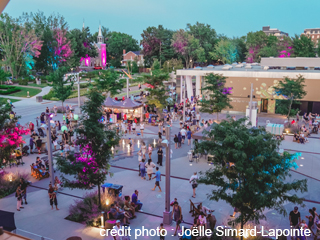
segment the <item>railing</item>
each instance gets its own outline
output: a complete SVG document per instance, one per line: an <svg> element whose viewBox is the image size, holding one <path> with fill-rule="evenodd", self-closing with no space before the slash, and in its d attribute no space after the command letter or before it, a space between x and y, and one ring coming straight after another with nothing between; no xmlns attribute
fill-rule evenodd
<svg viewBox="0 0 320 240"><path fill-rule="evenodd" d="M34 240L53 240L53 239L38 235L39 234L35 234L21 229L17 229L12 232L18 235L20 235L24 237L30 238Z"/></svg>

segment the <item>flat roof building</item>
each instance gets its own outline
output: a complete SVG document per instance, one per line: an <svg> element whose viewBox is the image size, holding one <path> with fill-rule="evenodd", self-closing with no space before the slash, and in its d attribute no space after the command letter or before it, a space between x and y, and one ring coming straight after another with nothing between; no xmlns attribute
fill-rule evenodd
<svg viewBox="0 0 320 240"><path fill-rule="evenodd" d="M319 41L320 35L320 28L308 28L310 29L305 29L303 34L302 32L302 35L305 35L311 38L311 39L316 45Z"/></svg>
<svg viewBox="0 0 320 240"><path fill-rule="evenodd" d="M320 97L319 93L320 85L320 58L288 58L284 59L276 58L262 58L261 63L245 64L247 63L229 65L211 66L202 68L186 69L177 70L177 77L176 88L179 101L182 99L182 82L186 81L186 97L191 98L191 96L200 96L204 97L206 93L202 92L201 88L205 87L205 76L210 73L221 74L227 78L226 83L226 87L233 87L231 99L233 107L232 111L245 112L247 106L249 102L250 90L251 83L253 83L254 91L254 101L257 101L260 112L275 113L276 100L284 98L277 95L272 88L277 85L279 81L286 77L295 78L301 74L305 79L305 89L307 93L301 102L300 109L302 113L307 112L320 113Z"/></svg>
<svg viewBox="0 0 320 240"><path fill-rule="evenodd" d="M270 26L266 26L262 28L262 31L268 35L268 36L271 35L279 37L288 36L289 36L289 34L285 32L278 30L280 29L274 28L270 28Z"/></svg>

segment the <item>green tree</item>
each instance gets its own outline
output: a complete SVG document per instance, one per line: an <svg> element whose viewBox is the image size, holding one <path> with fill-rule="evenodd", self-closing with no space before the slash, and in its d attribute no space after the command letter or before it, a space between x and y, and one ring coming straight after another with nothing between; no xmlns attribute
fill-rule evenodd
<svg viewBox="0 0 320 240"><path fill-rule="evenodd" d="M293 45L294 53L294 57L315 57L315 45L312 40L311 37L303 35L300 36L296 35L295 36L293 39Z"/></svg>
<svg viewBox="0 0 320 240"><path fill-rule="evenodd" d="M181 59L171 59L164 62L162 70L165 72L172 73L170 72L175 71L179 69L183 69L183 64Z"/></svg>
<svg viewBox="0 0 320 240"><path fill-rule="evenodd" d="M173 34L172 42L171 44L175 51L183 57L185 61L186 67L187 68L192 68L195 61L201 62L205 61L205 53L204 49L200 46L199 40L194 37L194 36L182 29L179 30Z"/></svg>
<svg viewBox="0 0 320 240"><path fill-rule="evenodd" d="M61 102L62 100L62 108L64 108L64 102L71 94L72 93L73 81L72 82L71 80L69 85L68 82L71 78L71 76L70 76L67 78L65 78L65 75L68 71L69 70L65 67L61 67L59 68L48 76L48 81L53 83L51 85L53 88L54 97L58 98Z"/></svg>
<svg viewBox="0 0 320 240"><path fill-rule="evenodd" d="M120 139L115 130L110 130L108 125L105 129L105 125L99 120L103 117L102 108L103 102L106 98L96 89L91 89L88 96L88 99L81 108L83 114L79 121L78 125L82 128L76 128L75 131L79 136L78 144L85 154L85 156L82 156L70 154L67 159L60 157L57 158L57 164L59 171L67 175L74 176L75 180L71 180L64 177L62 178L66 187L84 189L88 189L93 185L98 186L99 200L99 206L101 207L100 187L105 181L110 167L109 162L113 155L112 150L118 144Z"/></svg>
<svg viewBox="0 0 320 240"><path fill-rule="evenodd" d="M217 41L217 34L215 30L210 25L197 22L194 25L188 24L186 30L197 39L199 40L199 44L204 50L204 57L207 62L211 61L211 57L209 53L213 51L216 43Z"/></svg>
<svg viewBox="0 0 320 240"><path fill-rule="evenodd" d="M133 51L137 51L139 50L139 46L137 40L135 39L130 35L124 33L116 32L112 32L108 35L107 48L107 52L109 64L110 65L114 67L120 67L123 54L123 50L126 50L126 52Z"/></svg>
<svg viewBox="0 0 320 240"><path fill-rule="evenodd" d="M10 76L10 74L2 69L1 67L0 69L0 80L1 84L7 80L6 78L9 76Z"/></svg>
<svg viewBox="0 0 320 240"><path fill-rule="evenodd" d="M102 25L101 30L102 35L104 38L108 38L107 37L109 33L109 29L103 26ZM92 42L96 42L97 41L98 31L96 32L92 35ZM106 42L105 40L104 42Z"/></svg>
<svg viewBox="0 0 320 240"><path fill-rule="evenodd" d="M206 171L200 178L199 182L216 187L211 192L208 199L216 201L222 200L237 208L241 214L234 222L241 223L241 230L246 222L251 221L258 223L260 219L265 219L263 212L266 209L272 209L276 210L281 214L286 215L286 211L283 205L289 202L297 204L302 204L303 200L294 193L297 192L306 192L307 188L306 179L302 180L294 180L291 182L286 182L290 176L290 169L297 166L295 159L299 154L292 155L287 152L279 155L280 140L274 139L272 134L266 132L264 128L248 128L245 123L246 117L235 121L229 118L228 120L224 120L219 124L213 124L210 131L205 133L205 140L198 144L198 151L209 154L214 156L213 161L213 167Z"/></svg>
<svg viewBox="0 0 320 240"><path fill-rule="evenodd" d="M126 64L127 69L130 74L138 73L139 71L138 65L137 62L137 58L133 61L128 61Z"/></svg>
<svg viewBox="0 0 320 240"><path fill-rule="evenodd" d="M206 91L205 92L206 98L202 99L201 103L200 104L200 110L201 112L205 112L211 114L216 113L217 117L217 121L219 121L219 115L218 115L223 109L228 108L232 108L231 104L230 103L231 101L229 97L231 94L231 89L233 88L227 88L225 87L226 79L227 78L222 75L218 74L210 74L205 77L205 87L200 90Z"/></svg>
<svg viewBox="0 0 320 240"><path fill-rule="evenodd" d="M119 74L115 71L113 69L111 70L102 71L101 74L98 79L94 79L96 85L95 85L98 91L102 93L104 92L113 96L117 94L122 90L123 86L123 80L119 80Z"/></svg>
<svg viewBox="0 0 320 240"><path fill-rule="evenodd" d="M86 28L81 30L77 29L74 29L68 32L67 36L71 43L73 54L69 61L69 66L74 68L79 66L80 65L80 61L81 59L89 56L92 57L97 57L98 55L96 48L94 45L94 43L89 27Z"/></svg>
<svg viewBox="0 0 320 240"><path fill-rule="evenodd" d="M167 99L170 99L167 91L163 82L168 80L170 76L166 73L165 73L160 70L160 65L158 60L155 60L153 64L152 70L152 74L150 75L144 75L144 79L145 83L151 85L150 88L145 89L151 93L147 97L147 101L149 105L153 105L157 108L157 112L161 119L163 110L167 105L171 103L172 102Z"/></svg>
<svg viewBox="0 0 320 240"><path fill-rule="evenodd" d="M263 57L278 57L278 45L279 41L277 37L272 35L271 35L269 36L268 36L266 41L266 45L259 50L258 54L260 58Z"/></svg>
<svg viewBox="0 0 320 240"><path fill-rule="evenodd" d="M299 75L296 79L291 79L287 77L286 76L283 80L279 81L278 85L274 87L274 89L277 95L280 95L284 97L284 100L278 101L280 100L277 100L278 104L277 105L277 113L284 115L289 119L291 116L295 116L299 109L292 109L292 104L300 104L299 100L303 99L303 97L307 94L305 90L304 89L305 85L304 84L305 80L303 76Z"/></svg>
<svg viewBox="0 0 320 240"><path fill-rule="evenodd" d="M268 36L262 31L258 31L256 32L249 32L246 37L247 56L246 57L248 62L258 62L260 61L259 52L261 49L267 45Z"/></svg>
<svg viewBox="0 0 320 240"><path fill-rule="evenodd" d="M229 63L227 64L232 64L232 63L237 61L239 58L238 52L236 44L232 41L228 39L226 40L220 40L215 46L213 50L215 51L211 52L210 51L210 56L211 56L213 60L219 60L224 64Z"/></svg>
<svg viewBox="0 0 320 240"><path fill-rule="evenodd" d="M237 50L238 56L237 62L241 62L245 61L247 52L246 45L245 40L246 42L246 36L241 36L243 37L239 37L235 38L235 37L232 39L231 40L235 45Z"/></svg>

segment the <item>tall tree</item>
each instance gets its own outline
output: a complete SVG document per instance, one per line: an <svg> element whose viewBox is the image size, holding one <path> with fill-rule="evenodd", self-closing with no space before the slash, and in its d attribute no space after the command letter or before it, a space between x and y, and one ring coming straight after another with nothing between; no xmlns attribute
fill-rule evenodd
<svg viewBox="0 0 320 240"><path fill-rule="evenodd" d="M80 64L81 59L88 57L97 57L98 55L96 47L95 48L94 43L89 27L88 27L81 30L77 29L74 29L68 32L67 37L71 42L71 48L73 52L73 54L70 60L69 66L72 67L78 67Z"/></svg>
<svg viewBox="0 0 320 240"><path fill-rule="evenodd" d="M95 89L91 89L88 96L88 99L81 108L83 114L79 122L80 128L76 128L75 131L79 136L77 143L80 147L82 151L82 155L74 155L70 154L67 159L59 157L57 160L58 169L64 174L74 176L74 180L71 180L64 177L62 178L66 187L84 189L88 189L93 185L98 186L99 200L99 206L101 207L100 187L106 179L110 167L109 162L113 154L111 149L118 144L120 139L115 130L110 130L108 125L105 130L105 125L100 121L103 115L102 112L102 107L105 97Z"/></svg>
<svg viewBox="0 0 320 240"><path fill-rule="evenodd" d="M264 128L248 128L245 122L245 118L235 121L229 118L228 120L224 120L219 124L213 124L210 131L205 133L205 140L198 144L198 148L200 152L205 152L214 156L213 161L213 167L206 171L198 182L216 186L209 195L209 199L216 201L222 200L239 210L240 216L235 219L235 222L241 222L241 230L246 222L251 221L258 223L260 219L265 219L264 209L273 209L277 211L281 214L286 215L286 211L283 205L289 202L301 205L303 200L294 192L306 192L307 188L306 179L289 181L290 174L289 172L292 167L298 167L294 159L298 157L298 154L293 155L286 152L279 154L280 140L274 139L272 134L266 132Z"/></svg>
<svg viewBox="0 0 320 240"><path fill-rule="evenodd" d="M262 48L266 46L268 37L263 31L258 31L256 32L249 32L247 35L246 40L246 44L248 52L247 53L247 57L246 61L251 62L259 62L260 60L259 52Z"/></svg>
<svg viewBox="0 0 320 240"><path fill-rule="evenodd" d="M195 61L197 61L201 62L205 60L204 54L205 54L204 50L200 45L199 40L195 38L195 37L184 30L180 29L175 34L174 32L172 42L171 44L175 51L183 57L185 61L186 67L187 68L192 68Z"/></svg>
<svg viewBox="0 0 320 240"><path fill-rule="evenodd" d="M196 23L195 25L187 24L187 26L186 30L191 34L197 39L199 40L199 45L204 49L205 55L205 59L208 63L211 59L210 54L208 53L212 52L217 41L217 34L215 30L210 25L197 22Z"/></svg>
<svg viewBox="0 0 320 240"><path fill-rule="evenodd" d="M246 36L241 36L243 37L239 37L235 38L235 37L232 39L231 40L235 45L237 50L238 56L238 60L236 61L241 62L245 61L246 57L247 49L246 50L246 45L245 40L246 42Z"/></svg>
<svg viewBox="0 0 320 240"><path fill-rule="evenodd" d="M266 41L265 46L261 48L260 49L258 53L259 57L278 57L278 44L279 40L276 36L270 35L268 35Z"/></svg>
<svg viewBox="0 0 320 240"><path fill-rule="evenodd" d="M95 83L96 83L96 87L99 92L104 93L104 92L111 95L112 96L117 94L122 90L123 86L123 80L120 80L119 78L119 74L113 70L108 70L102 72L98 79L94 79Z"/></svg>
<svg viewBox="0 0 320 240"><path fill-rule="evenodd" d="M62 29L56 28L58 29L54 29L54 37L56 42L54 48L54 59L56 60L57 66L58 67L63 64L67 64L67 62L71 57L73 54L73 52L71 48L71 43L69 39L67 39L67 31L66 29Z"/></svg>
<svg viewBox="0 0 320 240"><path fill-rule="evenodd" d="M22 136L29 133L29 129L22 126L17 122L20 117L16 116L12 119L10 119L9 115L12 110L12 108L4 99L0 99L0 161L0 169L5 164L11 163L14 159L12 156L12 152L22 144L25 143Z"/></svg>
<svg viewBox="0 0 320 240"><path fill-rule="evenodd" d="M166 29L161 25L159 25L158 28L154 27L148 27L141 35L142 39L139 44L143 47L142 51L144 55L145 64L148 66L152 66L154 58L160 61L161 65L169 59L176 57L175 53L171 46L171 41L174 31Z"/></svg>
<svg viewBox="0 0 320 240"><path fill-rule="evenodd" d="M230 64L237 61L239 58L238 52L236 44L232 41L228 39L226 40L220 40L215 46L213 50L213 52L210 52L210 56L211 56L213 60L219 60L223 63L226 64L226 63Z"/></svg>
<svg viewBox="0 0 320 240"><path fill-rule="evenodd" d="M228 108L232 108L231 104L230 103L231 101L229 97L231 94L232 87L225 87L226 79L227 78L222 75L218 74L210 74L205 77L205 87L201 89L206 92L205 93L206 97L202 99L201 103L200 104L200 110L201 112L205 112L211 114L216 113L217 115L217 121L219 121L219 115L218 115L223 109Z"/></svg>
<svg viewBox="0 0 320 240"><path fill-rule="evenodd" d="M135 39L130 35L124 33L116 32L112 32L108 35L107 48L107 52L109 64L110 65L114 67L120 67L123 54L123 50L126 50L126 52L133 51L138 51L139 49L138 41Z"/></svg>
<svg viewBox="0 0 320 240"><path fill-rule="evenodd" d="M294 55L296 57L315 57L315 45L311 38L307 36L303 35L300 36L296 35L295 36L293 39L293 43Z"/></svg>
<svg viewBox="0 0 320 240"><path fill-rule="evenodd" d="M12 19L9 15L5 13L0 16L0 42L2 50L4 53L4 65L10 66L10 70L12 77L18 77L21 71L26 65L26 61L39 56L42 45L42 41L36 36L34 29L30 28L30 24L27 18Z"/></svg>
<svg viewBox="0 0 320 240"><path fill-rule="evenodd" d="M166 73L165 73L160 70L160 65L158 60L155 60L152 69L152 75L146 75L144 76L145 82L147 85L148 83L150 87L146 89L151 93L147 97L147 101L149 105L154 105L157 109L157 111L161 119L163 110L167 105L171 104L170 98L163 82L168 80L170 76Z"/></svg>
<svg viewBox="0 0 320 240"><path fill-rule="evenodd" d="M68 80L69 81L71 77L65 78L65 75L68 71L69 70L65 67L60 67L48 76L48 80L53 83L52 84L54 96L55 97L62 101L62 108L64 108L64 102L71 94L72 93L73 81L70 81L70 84L68 84Z"/></svg>
<svg viewBox="0 0 320 240"><path fill-rule="evenodd" d="M305 80L303 76L299 75L296 79L291 79L287 77L283 78L285 79L279 81L278 85L274 87L274 89L277 95L281 95L284 99L285 100L276 100L278 101L277 108L276 112L286 116L288 119L292 116L295 116L299 109L292 109L292 104L300 104L299 100L303 99L303 97L307 94L305 90L304 89L305 85L304 84Z"/></svg>

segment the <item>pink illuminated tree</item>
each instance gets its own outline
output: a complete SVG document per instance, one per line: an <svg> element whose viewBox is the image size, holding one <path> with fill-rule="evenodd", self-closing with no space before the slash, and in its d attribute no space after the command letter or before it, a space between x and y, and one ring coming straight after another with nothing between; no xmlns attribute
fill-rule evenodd
<svg viewBox="0 0 320 240"><path fill-rule="evenodd" d="M13 119L10 119L9 115L12 109L10 105L4 101L0 101L0 116L1 114L0 121L0 168L5 164L9 163L13 161L12 153L15 149L20 147L21 145L25 143L23 139L23 135L29 134L30 130L26 127L22 126L18 123L18 117L14 117Z"/></svg>
<svg viewBox="0 0 320 240"><path fill-rule="evenodd" d="M294 52L293 48L293 44L292 39L288 37L284 37L283 39L279 41L278 46L279 52L279 56L277 57L283 58L288 57L292 57L292 56Z"/></svg>
<svg viewBox="0 0 320 240"><path fill-rule="evenodd" d="M65 29L60 29L56 28L55 30L54 28L54 36L55 40L54 53L58 62L58 65L63 62L65 62L72 56L73 52L71 48L71 43L69 39L67 39L67 30Z"/></svg>

